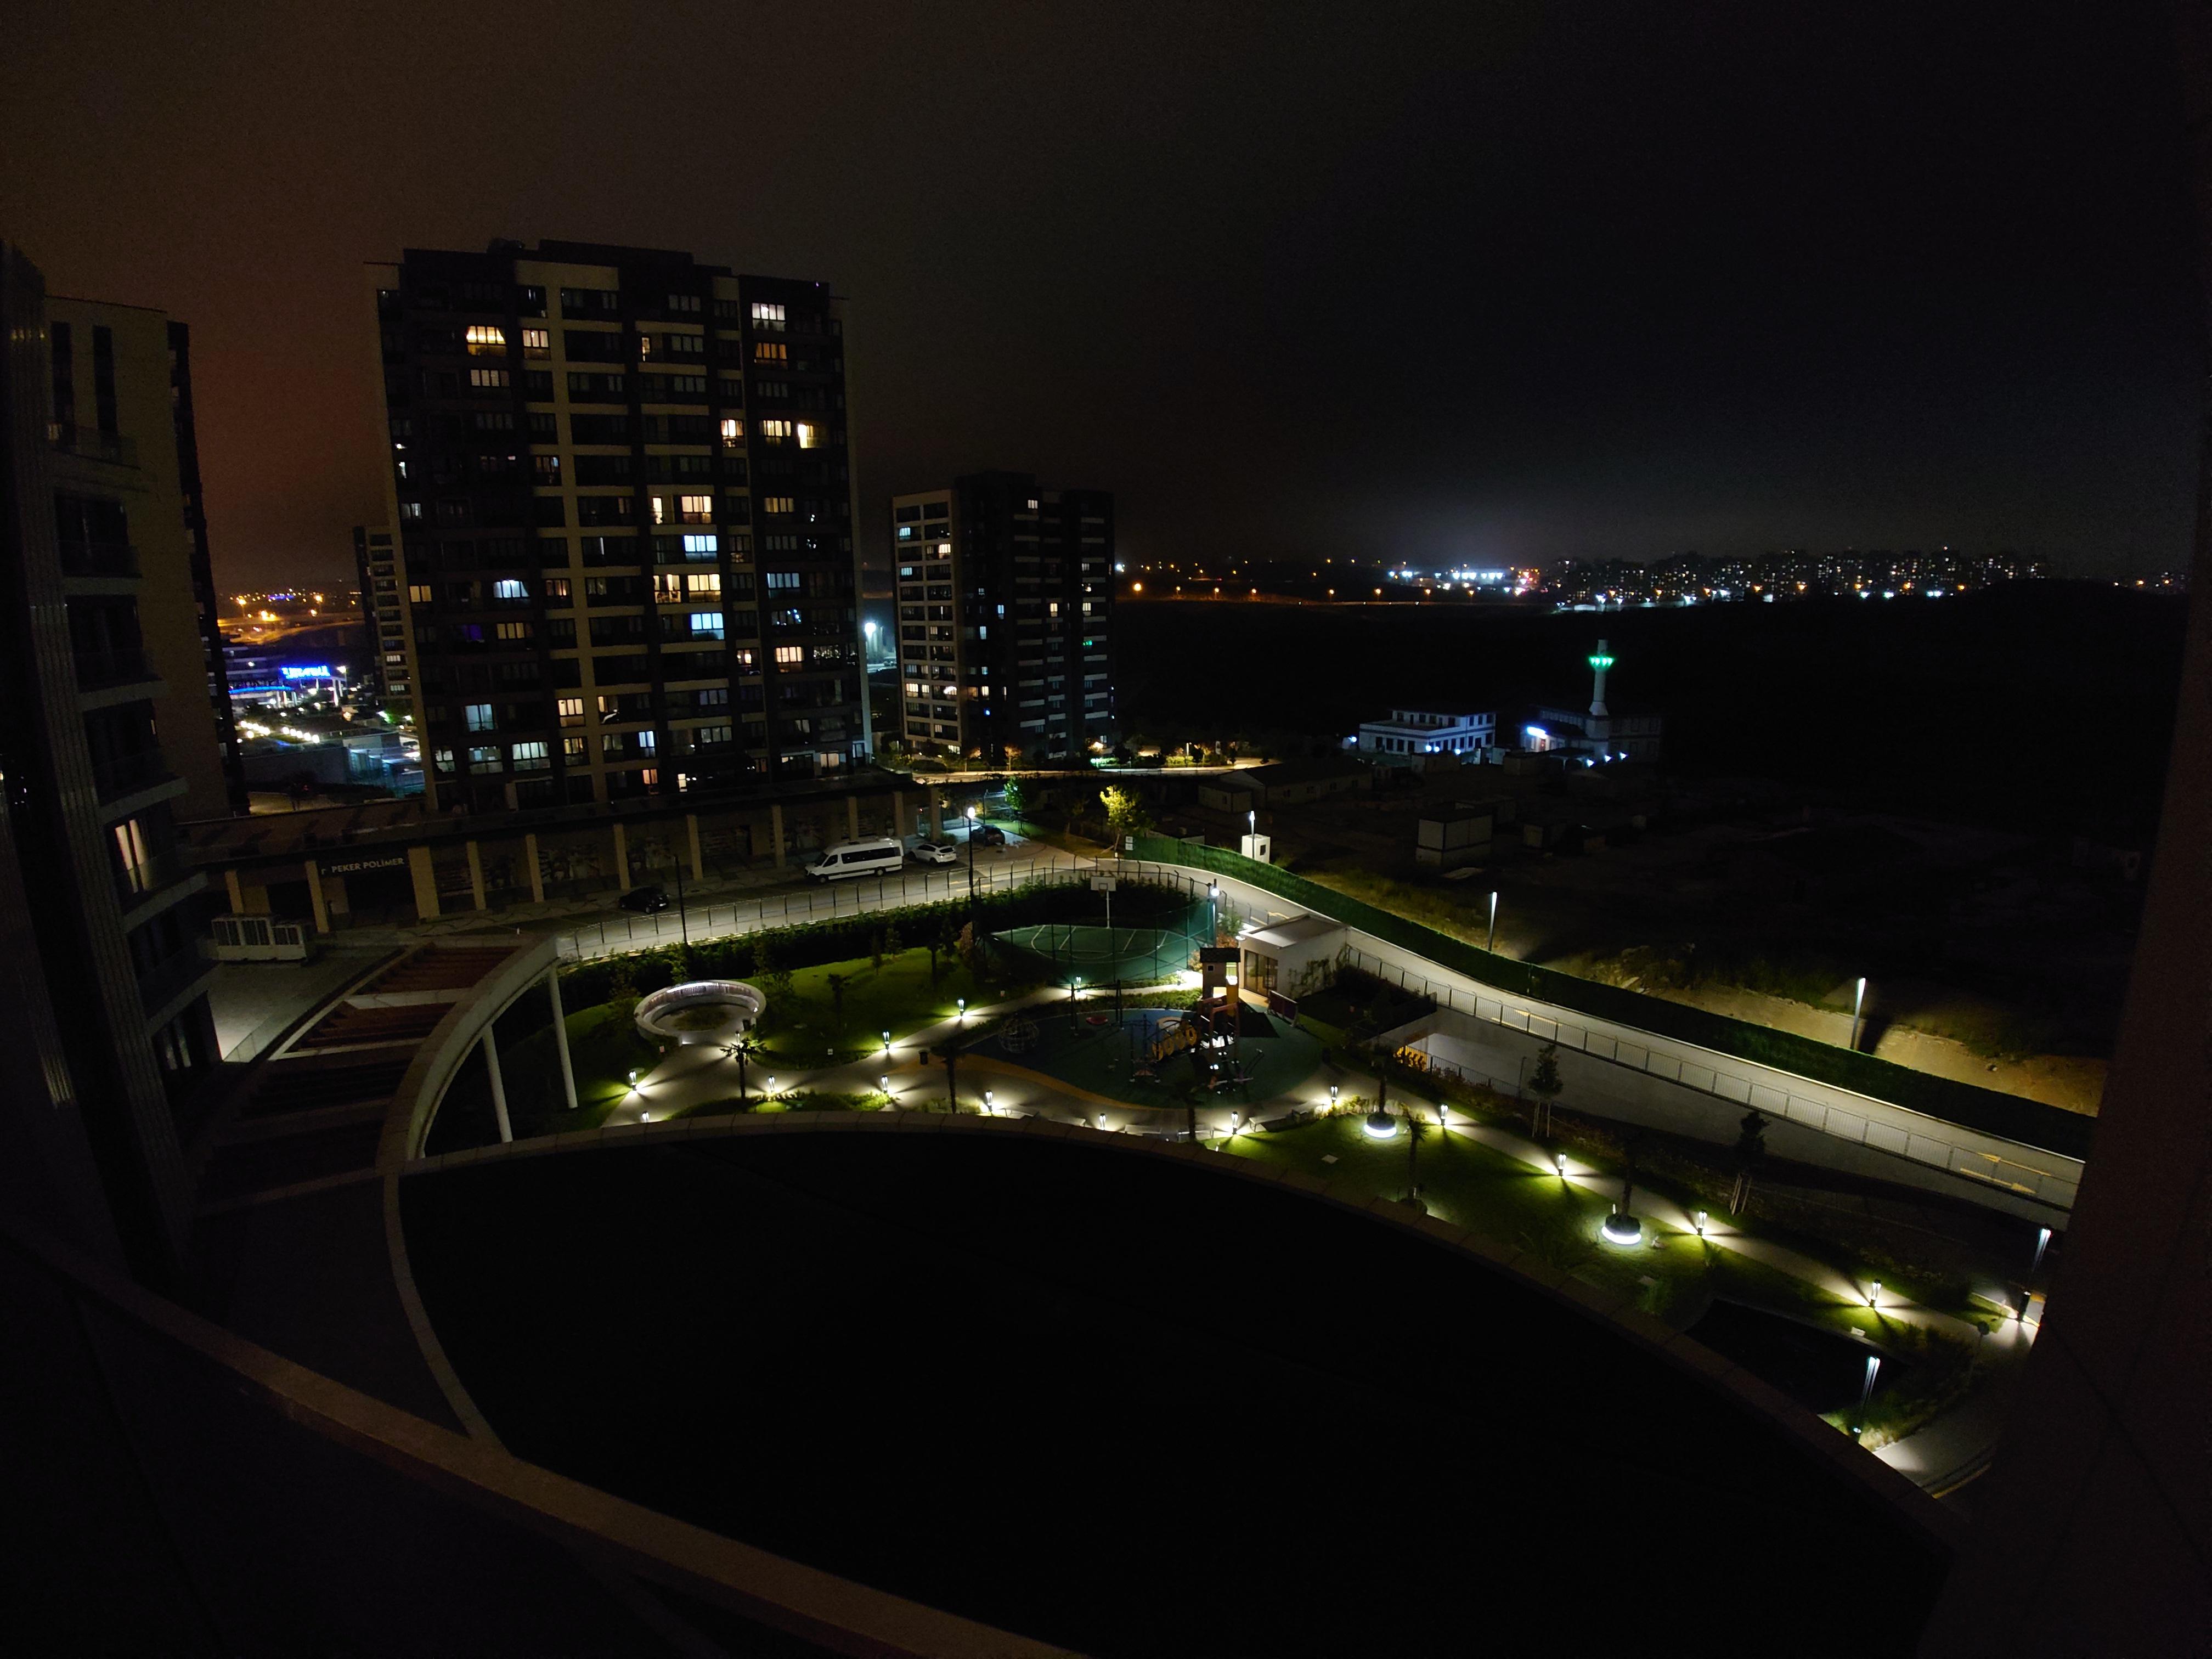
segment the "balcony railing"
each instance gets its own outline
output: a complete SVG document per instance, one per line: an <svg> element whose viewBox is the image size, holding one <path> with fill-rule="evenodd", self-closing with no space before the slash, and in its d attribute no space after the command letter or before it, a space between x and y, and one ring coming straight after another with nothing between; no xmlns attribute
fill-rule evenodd
<svg viewBox="0 0 2212 1659"><path fill-rule="evenodd" d="M159 749L155 749L93 762L96 794L101 801L112 801L168 780L173 775Z"/></svg>
<svg viewBox="0 0 2212 1659"><path fill-rule="evenodd" d="M195 979L211 970L213 965L203 957L195 941L150 967L138 971L137 977L143 1010L149 1018L186 989Z"/></svg>
<svg viewBox="0 0 2212 1659"><path fill-rule="evenodd" d="M138 681L149 681L159 678L149 665L142 650L135 647L100 651L77 651L73 659L77 684L81 691L95 691Z"/></svg>
<svg viewBox="0 0 2212 1659"><path fill-rule="evenodd" d="M59 562L65 574L79 576L136 578L140 573L137 550L129 543L63 540L58 544Z"/></svg>
<svg viewBox="0 0 2212 1659"><path fill-rule="evenodd" d="M76 454L121 465L135 467L137 464L136 442L119 434L58 422L48 422L46 430L49 447L62 453Z"/></svg>

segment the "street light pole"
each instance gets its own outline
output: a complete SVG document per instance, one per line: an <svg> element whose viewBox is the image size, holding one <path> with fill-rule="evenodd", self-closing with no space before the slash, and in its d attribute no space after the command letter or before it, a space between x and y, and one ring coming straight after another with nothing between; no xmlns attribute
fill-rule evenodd
<svg viewBox="0 0 2212 1659"><path fill-rule="evenodd" d="M1494 954L1499 896L1498 890L1493 890L1489 896L1488 932L1486 951Z"/></svg>
<svg viewBox="0 0 2212 1659"><path fill-rule="evenodd" d="M972 805L966 809L965 815L968 822L966 836L969 883L969 905L972 912L975 897L975 840L977 823L977 809Z"/></svg>
<svg viewBox="0 0 2212 1659"><path fill-rule="evenodd" d="M1856 979L1850 1048L1856 1052L1859 1045L1863 1006L1868 981L1864 975Z"/></svg>

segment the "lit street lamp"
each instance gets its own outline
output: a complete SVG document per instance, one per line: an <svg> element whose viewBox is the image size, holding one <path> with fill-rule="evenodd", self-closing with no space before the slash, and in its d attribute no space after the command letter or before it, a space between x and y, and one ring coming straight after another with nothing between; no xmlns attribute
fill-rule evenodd
<svg viewBox="0 0 2212 1659"><path fill-rule="evenodd" d="M1856 982L1856 987L1850 1048L1856 1052L1859 1046L1863 1002L1868 981L1865 976L1859 976Z"/></svg>
<svg viewBox="0 0 2212 1659"><path fill-rule="evenodd" d="M1494 954L1499 896L1498 890L1492 890L1489 896L1488 933L1486 950Z"/></svg>

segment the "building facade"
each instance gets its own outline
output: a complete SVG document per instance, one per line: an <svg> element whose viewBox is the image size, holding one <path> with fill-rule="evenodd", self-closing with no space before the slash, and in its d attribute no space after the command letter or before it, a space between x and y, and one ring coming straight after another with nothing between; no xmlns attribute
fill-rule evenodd
<svg viewBox="0 0 2212 1659"><path fill-rule="evenodd" d="M892 504L902 738L909 746L941 748L992 764L1082 756L1112 745L1117 738L1112 670L1115 528L1112 495L1101 490L1042 490L1032 475L998 471L962 477L948 489L896 496Z"/></svg>
<svg viewBox="0 0 2212 1659"><path fill-rule="evenodd" d="M1447 754L1477 763L1496 744L1496 713L1449 713L1394 708L1386 720L1362 723L1352 745L1362 757L1375 763L1421 769L1427 757Z"/></svg>
<svg viewBox="0 0 2212 1659"><path fill-rule="evenodd" d="M228 784L210 705L182 491L168 325L158 313L48 298L38 270L12 247L0 250L0 932L6 939L4 1093L37 1156L60 1170L88 1158L98 1191L66 1178L62 1187L147 1276L173 1272L188 1223L183 1152L216 1049L207 995L213 969L197 948L206 928L206 876L180 863L175 820L196 799L225 812Z"/></svg>
<svg viewBox="0 0 2212 1659"><path fill-rule="evenodd" d="M674 252L546 241L533 249L498 242L483 254L409 250L398 264L371 265L391 457L389 514L401 554L396 587L431 804L483 810L596 801L838 773L868 754L870 739L859 642L842 306L823 283L739 275Z"/></svg>
<svg viewBox="0 0 2212 1659"><path fill-rule="evenodd" d="M353 533L362 618L367 645L365 678L380 703L412 708L414 690L407 645L408 627L401 597L402 575L394 535L388 528L356 526Z"/></svg>

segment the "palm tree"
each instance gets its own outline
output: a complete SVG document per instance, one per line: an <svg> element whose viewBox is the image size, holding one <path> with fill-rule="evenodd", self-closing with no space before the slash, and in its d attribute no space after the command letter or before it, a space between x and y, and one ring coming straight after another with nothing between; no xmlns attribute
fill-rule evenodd
<svg viewBox="0 0 2212 1659"><path fill-rule="evenodd" d="M740 1111L749 1110L746 1090L749 1063L765 1051L759 1037L749 1031L740 1035L726 1046L726 1053L737 1061L739 1073L739 1091L738 1104Z"/></svg>

